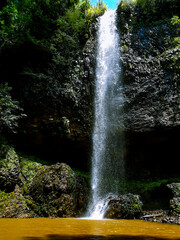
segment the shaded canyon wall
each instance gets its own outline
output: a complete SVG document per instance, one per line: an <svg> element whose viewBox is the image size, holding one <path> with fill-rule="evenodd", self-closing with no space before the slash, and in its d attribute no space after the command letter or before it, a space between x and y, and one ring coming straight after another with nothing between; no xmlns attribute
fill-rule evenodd
<svg viewBox="0 0 180 240"><path fill-rule="evenodd" d="M124 126L126 134L126 152L125 156L127 172L130 177L143 177L147 178L153 176L158 177L177 173L180 166L178 155L179 138L180 130L180 69L179 48L173 42L174 38L178 36L179 32L169 21L160 19L162 21L148 22L144 23L149 19L145 16L141 23L138 22L143 15L142 10L136 6L129 5L128 10L119 5L118 12L119 19L118 23L121 34L121 57L123 70L124 86Z"/></svg>

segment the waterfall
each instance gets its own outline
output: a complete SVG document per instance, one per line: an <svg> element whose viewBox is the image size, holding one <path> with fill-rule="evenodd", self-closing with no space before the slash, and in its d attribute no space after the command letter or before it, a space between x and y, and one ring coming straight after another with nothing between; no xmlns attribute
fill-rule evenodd
<svg viewBox="0 0 180 240"><path fill-rule="evenodd" d="M118 194L122 183L124 174L123 151L123 134L122 127L123 99L120 58L119 35L116 25L116 10L109 10L102 16L100 18L98 34L97 47L96 85L94 105L95 109L95 114L93 138L92 170L92 200L88 212L88 217L99 219L103 218L103 210L106 206L105 200L109 194Z"/></svg>

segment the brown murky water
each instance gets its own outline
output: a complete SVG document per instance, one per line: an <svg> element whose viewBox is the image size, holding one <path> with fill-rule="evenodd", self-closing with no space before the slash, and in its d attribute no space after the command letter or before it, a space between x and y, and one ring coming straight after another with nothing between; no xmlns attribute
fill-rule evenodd
<svg viewBox="0 0 180 240"><path fill-rule="evenodd" d="M175 240L173 239L180 240L180 226L174 225L163 224L146 222L138 220L96 220L74 219L56 219L40 218L38 219L0 219L0 240L168 240Z"/></svg>

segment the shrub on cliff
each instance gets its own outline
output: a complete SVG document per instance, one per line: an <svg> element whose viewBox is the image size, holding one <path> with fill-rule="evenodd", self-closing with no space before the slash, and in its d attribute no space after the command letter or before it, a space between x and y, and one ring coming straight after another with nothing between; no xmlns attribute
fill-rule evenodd
<svg viewBox="0 0 180 240"><path fill-rule="evenodd" d="M20 108L19 103L18 101L13 100L10 94L11 89L8 85L7 83L5 84L1 84L0 87L0 134L3 130L7 129L10 130L14 132L16 128L18 125L18 120L25 116L25 114L22 114L22 108Z"/></svg>

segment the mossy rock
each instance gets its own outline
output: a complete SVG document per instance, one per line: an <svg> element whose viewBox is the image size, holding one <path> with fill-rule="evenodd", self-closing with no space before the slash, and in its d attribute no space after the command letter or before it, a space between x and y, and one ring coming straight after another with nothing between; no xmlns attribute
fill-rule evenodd
<svg viewBox="0 0 180 240"><path fill-rule="evenodd" d="M128 194L116 196L110 196L105 200L108 201L107 209L106 209L104 217L106 218L115 219L129 219L140 218L140 217L142 214L142 205L143 205L140 199L139 195L135 195L130 193Z"/></svg>
<svg viewBox="0 0 180 240"><path fill-rule="evenodd" d="M27 205L26 201L22 194L21 190L17 184L14 192L8 193L1 191L0 192L0 217L3 218L28 218L37 217L37 215L32 211L31 211Z"/></svg>
<svg viewBox="0 0 180 240"><path fill-rule="evenodd" d="M71 217L80 216L87 206L88 200L88 192L87 181L83 177L77 176L74 172L69 166L64 163L58 163L51 166L44 166L39 170L37 172L29 188L29 194L35 202L39 208L38 213L42 216L67 217Z"/></svg>
<svg viewBox="0 0 180 240"><path fill-rule="evenodd" d="M29 185L32 181L32 180L36 173L40 168L42 168L43 165L42 164L31 159L31 156L30 158L26 157L20 157L20 167L24 177L25 177L26 183Z"/></svg>
<svg viewBox="0 0 180 240"><path fill-rule="evenodd" d="M35 176L31 185L30 186L30 194L35 200L36 201L40 203L45 203L50 201L55 200L60 197L62 193L69 193L73 192L74 189L76 184L76 175L68 165L61 163L60 163L50 166L44 166L39 170Z"/></svg>
<svg viewBox="0 0 180 240"><path fill-rule="evenodd" d="M8 146L2 146L1 149L1 156L4 156L4 159L1 159L0 162L0 190L4 190L8 192L12 192L17 184L20 185L22 185L25 181L21 172L19 160L19 158L17 154L13 148Z"/></svg>

